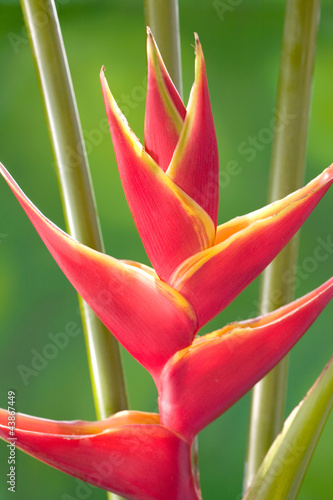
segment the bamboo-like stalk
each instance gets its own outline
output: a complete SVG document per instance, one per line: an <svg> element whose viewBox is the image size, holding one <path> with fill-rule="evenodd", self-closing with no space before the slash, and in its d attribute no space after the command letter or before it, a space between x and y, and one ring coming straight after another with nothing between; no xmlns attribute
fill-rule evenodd
<svg viewBox="0 0 333 500"><path fill-rule="evenodd" d="M165 64L172 79L180 95L182 96L182 82L181 59L180 42L179 15L178 0L144 0L145 12L145 19L146 25L150 27L157 43Z"/></svg>
<svg viewBox="0 0 333 500"><path fill-rule="evenodd" d="M30 41L44 105L46 117L56 168L67 228L69 232L74 238L88 246L100 251L104 250L83 137L70 74L54 0L20 0ZM84 301L79 297L81 314L83 323L97 418L102 419L116 412L127 408L127 396L118 343ZM120 497L116 495L109 495L114 500Z"/></svg>
<svg viewBox="0 0 333 500"><path fill-rule="evenodd" d="M317 30L320 11L320 0L287 0L283 36L273 145L272 152L269 194L269 203L279 199L299 188L303 184L308 127L310 111ZM277 367L254 387L252 394L247 453L244 483L245 488L250 484L271 444L283 425L288 366L288 358L285 358ZM297 235L264 272L261 283L260 296L260 314L265 314L293 300L295 285L285 278L287 274L292 277L297 258L298 240Z"/></svg>

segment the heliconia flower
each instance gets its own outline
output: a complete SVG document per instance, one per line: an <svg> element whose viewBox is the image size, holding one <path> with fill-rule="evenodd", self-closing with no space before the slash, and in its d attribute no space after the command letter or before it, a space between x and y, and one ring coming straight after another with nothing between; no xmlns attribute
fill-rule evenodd
<svg viewBox="0 0 333 500"><path fill-rule="evenodd" d="M15 417L15 431L11 430L11 426L8 422L8 412L0 408L0 437L12 445L24 451L45 463L93 485L109 490L132 500L200 500L200 495L195 486L191 468L191 457L189 444L178 435L160 424L158 414L130 411L120 412L105 420L96 422L72 421L54 421L29 416L18 413Z"/></svg>
<svg viewBox="0 0 333 500"><path fill-rule="evenodd" d="M112 96L102 70L101 77L103 94L120 173L127 198L142 239L155 269L133 262L120 261L85 246L67 235L44 216L26 196L0 163L0 171L56 261L75 288L101 320L122 344L152 375L158 388L160 373L167 361L177 352L191 345L198 329L222 310L252 281L256 278L288 242L312 211L333 182L333 165L304 187L283 199L254 212L217 227L218 182L216 137L209 100L203 53L197 36L195 80L186 110L166 70L150 32L148 36L148 88L146 115L145 150L134 135ZM168 126L155 123L158 117ZM154 126L158 134L154 137Z"/></svg>
<svg viewBox="0 0 333 500"><path fill-rule="evenodd" d="M333 183L333 164L304 187L283 199L254 212L217 226L218 204L218 152L202 48L196 35L195 80L186 109L169 76L153 38L148 29L148 78L144 148L134 135L111 94L102 69L101 76L102 90L120 175L129 206L153 268L131 261L121 261L87 247L70 237L44 216L27 197L0 162L0 171L55 260L78 292L122 344L153 376L159 393L159 415L136 412L121 412L101 422L56 422L18 414L15 427L15 445L44 462L76 477L134 500L200 500L191 465L191 441L198 432L230 407L278 362L300 338L333 296L333 278L309 294L274 312L252 320L234 323L202 337L195 338L199 328L220 312L267 266L294 235ZM0 409L0 438L12 443L7 411Z"/></svg>
<svg viewBox="0 0 333 500"><path fill-rule="evenodd" d="M190 440L202 429L228 409L280 361L285 354L290 350L306 331L333 297L333 277L313 291L289 304L263 316L250 320L232 323L219 330L195 339L192 345L180 351L171 358L163 369L160 380L159 407L161 423Z"/></svg>

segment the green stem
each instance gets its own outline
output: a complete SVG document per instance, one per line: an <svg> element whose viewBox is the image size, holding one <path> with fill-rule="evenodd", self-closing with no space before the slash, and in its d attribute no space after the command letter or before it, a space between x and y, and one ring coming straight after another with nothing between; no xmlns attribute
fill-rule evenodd
<svg viewBox="0 0 333 500"><path fill-rule="evenodd" d="M67 229L73 237L88 246L100 251L104 250L83 137L71 79L55 5L53 0L20 0L29 36L42 95L60 189ZM83 300L79 297L81 314L83 323L97 418L103 419L116 412L127 408L127 397L118 343ZM113 495L113 499L119 498Z"/></svg>
<svg viewBox="0 0 333 500"><path fill-rule="evenodd" d="M145 10L145 19L146 25L150 27L155 38L166 66L173 81L180 95L182 96L182 80L181 61L180 40L178 0L144 0Z"/></svg>
<svg viewBox="0 0 333 500"><path fill-rule="evenodd" d="M320 0L287 0L282 46L275 124L275 132L273 141L269 195L269 203L279 199L299 188L303 184L308 127L310 110L317 30L320 8ZM286 387L287 382L288 361L286 357L274 370L254 387L252 394L245 478L244 487L249 486L271 444L283 426ZM284 278L288 275L292 276L297 259L298 237L294 238L265 271L261 282L260 299L260 314L265 314L293 300L294 292L294 284Z"/></svg>

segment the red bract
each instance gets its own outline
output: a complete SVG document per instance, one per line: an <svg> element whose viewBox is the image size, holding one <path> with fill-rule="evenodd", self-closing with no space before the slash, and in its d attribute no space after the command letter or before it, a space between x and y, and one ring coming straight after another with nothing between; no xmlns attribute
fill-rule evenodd
<svg viewBox="0 0 333 500"><path fill-rule="evenodd" d="M166 171L169 165L180 136L186 114L186 109L179 94L172 81L167 71L149 28L147 30L147 59L148 71L147 92L145 122L144 132L145 136L145 149L161 168Z"/></svg>
<svg viewBox="0 0 333 500"><path fill-rule="evenodd" d="M191 469L190 451L188 443L172 431L159 424L159 415L140 412L120 412L104 421L96 422L75 421L71 422L61 422L37 418L21 414L16 415L15 441L9 433L8 422L8 413L4 410L0 410L0 437L11 443L38 459L60 470L99 487L110 490L134 500L200 500L194 484Z"/></svg>
<svg viewBox="0 0 333 500"><path fill-rule="evenodd" d="M220 312L250 283L254 280L283 248L301 226L331 185L333 181L333 164L321 174L307 185L283 199L254 212L234 219L218 227L216 239L214 246L193 256L185 261L174 273L169 281L172 286L188 299L196 312L200 327Z"/></svg>
<svg viewBox="0 0 333 500"><path fill-rule="evenodd" d="M18 446L42 460L75 476L134 499L199 499L190 468L190 444L195 434L229 408L280 360L300 338L333 296L333 278L306 296L275 312L253 320L232 324L202 337L195 338L199 328L221 311L252 281L256 278L288 242L310 214L333 182L333 165L300 190L262 209L217 226L218 192L218 153L202 50L197 36L195 80L186 109L168 74L152 36L148 30L148 83L145 128L145 149L133 134L110 92L102 68L101 75L102 90L121 179L132 214L154 269L136 262L121 261L91 249L76 241L48 220L30 201L0 163L0 171L61 269L92 309L123 345L152 375L158 388L160 416L132 412L119 414L101 423L57 423L20 416L17 428ZM89 462L105 460L116 467L101 483L90 476ZM6 414L2 412L0 418L2 425L1 436L7 440Z"/></svg>
<svg viewBox="0 0 333 500"><path fill-rule="evenodd" d="M154 375L158 374L169 357L180 348L187 346L192 340L197 328L196 316L188 302L177 292L151 272L130 263L121 261L91 249L74 240L51 222L31 203L1 164L0 170L52 255L73 285L94 311L130 353Z"/></svg>
<svg viewBox="0 0 333 500"><path fill-rule="evenodd" d="M202 429L224 412L241 397L272 368L276 365L301 337L333 297L333 277L320 287L303 297L284 307L258 318L228 325L221 329L198 338L188 347L174 355L165 366L161 376L159 393L161 422L190 440Z"/></svg>

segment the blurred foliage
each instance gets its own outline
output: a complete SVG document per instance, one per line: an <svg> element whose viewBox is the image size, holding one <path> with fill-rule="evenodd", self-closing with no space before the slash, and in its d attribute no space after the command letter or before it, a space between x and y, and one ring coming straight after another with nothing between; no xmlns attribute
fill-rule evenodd
<svg viewBox="0 0 333 500"><path fill-rule="evenodd" d="M180 0L184 94L187 101L194 74L193 31L198 32L204 49L213 110L220 149L221 186L220 222L265 205L271 142L261 140L263 129L269 129L274 112L285 1L222 2L199 0ZM48 253L5 183L0 182L0 381L0 406L6 407L8 390L16 390L17 411L55 419L94 419L94 412L83 335L77 335L38 371L23 380L18 369L20 365L31 369L35 352L43 354L53 335L64 330L69 322L75 322L81 329L76 294ZM127 206L120 184L109 134L105 127L105 114L98 77L101 64L106 65L106 75L113 92L136 134L143 139L146 65L145 56L145 31L142 3L137 0L90 1L58 0L57 6L78 103L107 251L116 257L148 262ZM34 67L18 1L0 1L0 117L0 158L33 202L54 222L64 227L52 156ZM209 500L239 500L241 494L249 399L247 395L223 416L202 432L199 439L203 498ZM331 90L333 42L333 5L327 0L323 4L319 33L309 140L306 181L310 180L332 162L333 99ZM300 400L326 364L332 352L332 304L322 315L292 352L287 407L288 414ZM16 500L42 500L105 499L104 492L81 483L18 452ZM319 263L314 259L314 249L333 239L332 190L326 196L302 229L296 293L299 297L332 276L333 254L327 250L327 259ZM326 500L333 498L332 463L333 419L331 415L299 495L299 500ZM123 354L132 408L153 411L157 409L156 391L148 374L124 352ZM230 321L256 315L258 284L257 280L204 330L215 329ZM6 486L7 447L0 445L0 499L11 498ZM257 144L251 154L247 151L254 137ZM221 4L229 5L231 10L221 11ZM237 163L237 171L230 168Z"/></svg>

